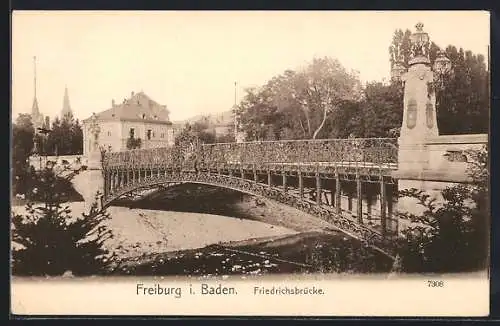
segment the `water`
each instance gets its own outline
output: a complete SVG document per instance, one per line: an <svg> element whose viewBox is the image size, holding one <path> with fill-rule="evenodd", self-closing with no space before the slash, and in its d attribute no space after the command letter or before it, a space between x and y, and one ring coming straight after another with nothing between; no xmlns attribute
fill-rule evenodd
<svg viewBox="0 0 500 326"><path fill-rule="evenodd" d="M213 245L200 249L174 253L153 255L127 262L115 271L116 274L170 276L178 275L203 276L248 275L285 274L334 273L386 273L390 271L392 264L391 259L372 249L362 246L358 240L346 237L341 234L328 234L316 232L312 232L284 237L278 240L266 241L255 244L245 244L230 246Z"/></svg>

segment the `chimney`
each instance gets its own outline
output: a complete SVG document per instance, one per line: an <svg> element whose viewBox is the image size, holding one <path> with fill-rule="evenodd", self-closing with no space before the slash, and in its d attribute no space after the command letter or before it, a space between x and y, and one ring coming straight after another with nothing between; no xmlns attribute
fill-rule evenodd
<svg viewBox="0 0 500 326"><path fill-rule="evenodd" d="M115 107L115 101L116 100L112 99L112 107Z"/></svg>
<svg viewBox="0 0 500 326"><path fill-rule="evenodd" d="M135 93L134 92L133 90L131 93L131 97L133 97Z"/></svg>

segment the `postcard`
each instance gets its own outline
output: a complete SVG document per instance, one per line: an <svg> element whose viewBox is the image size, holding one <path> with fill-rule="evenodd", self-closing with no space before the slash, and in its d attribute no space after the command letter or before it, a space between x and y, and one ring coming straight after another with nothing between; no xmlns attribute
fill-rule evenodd
<svg viewBox="0 0 500 326"><path fill-rule="evenodd" d="M489 173L490 52L489 12L479 11L13 11L12 20L11 313L15 315L294 316L397 316L472 317L489 315L490 212Z"/></svg>

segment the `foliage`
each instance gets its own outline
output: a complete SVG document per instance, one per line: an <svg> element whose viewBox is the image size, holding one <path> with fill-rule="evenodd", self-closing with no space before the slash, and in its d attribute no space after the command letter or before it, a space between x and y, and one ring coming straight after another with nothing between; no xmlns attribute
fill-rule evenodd
<svg viewBox="0 0 500 326"><path fill-rule="evenodd" d="M217 143L230 143L235 142L235 138L234 133L227 133L229 134L217 135L215 141Z"/></svg>
<svg viewBox="0 0 500 326"><path fill-rule="evenodd" d="M249 140L309 139L327 137L341 123L331 124L332 131L325 130L325 126L346 102L359 100L361 93L361 83L355 74L347 71L338 60L330 58L315 58L310 64L296 71L288 70L282 74L273 78L260 88L256 89L248 89L246 94L236 111L241 128L246 134Z"/></svg>
<svg viewBox="0 0 500 326"><path fill-rule="evenodd" d="M127 140L126 146L129 150L133 149L137 149L141 148L142 144L142 142L141 138L136 138L132 135L131 134Z"/></svg>
<svg viewBox="0 0 500 326"><path fill-rule="evenodd" d="M51 131L46 138L43 150L43 153L47 155L71 155L82 154L83 150L83 132L82 127L78 119L75 120L70 114L62 119L56 117L52 123Z"/></svg>
<svg viewBox="0 0 500 326"><path fill-rule="evenodd" d="M27 186L27 175L29 171L29 163L28 161L29 157L32 153L34 145L33 139L34 135L34 129L30 114L20 114L16 120L12 127L12 178L13 194L24 193Z"/></svg>
<svg viewBox="0 0 500 326"><path fill-rule="evenodd" d="M476 270L486 267L488 258L489 202L488 182L489 178L488 155L485 147L481 151L468 153L474 157L468 172L473 180L472 184L462 184L449 187L442 191L443 203L438 206L436 199L422 191L411 189L401 191L400 196L414 198L425 208L421 215L406 213L399 213L399 217L411 221L410 227L403 232L404 238L401 244L401 253L403 269L408 272L456 272Z"/></svg>
<svg viewBox="0 0 500 326"><path fill-rule="evenodd" d="M208 128L208 124L201 121L199 121L192 124L186 123L184 127L177 135L175 139L175 145L193 146L199 143L203 143L208 144L215 143L216 139L214 133L207 130Z"/></svg>
<svg viewBox="0 0 500 326"><path fill-rule="evenodd" d="M62 206L64 196L60 192L56 184L56 178L52 171L47 170L41 184L39 186L39 190L43 197L44 204L37 207L30 203L26 206L27 214L12 214L12 241L22 247L12 251L13 275L61 275L69 270L74 275L88 275L106 273L115 259L114 254L108 252L102 244L113 236L111 231L105 223L109 216L105 211L98 210L96 203L92 206L90 212L74 219L70 214L71 212L68 206Z"/></svg>
<svg viewBox="0 0 500 326"><path fill-rule="evenodd" d="M334 119L329 122L344 121L345 123L338 125L336 136L340 138L355 137L359 138L382 137L395 137L393 131L401 126L403 109L403 91L402 86L396 83L386 84L379 82L372 82L366 84L363 90L363 97L361 101L345 103L338 112ZM327 127L328 130L334 127Z"/></svg>
<svg viewBox="0 0 500 326"><path fill-rule="evenodd" d="M485 58L482 54L475 55L470 51L465 51L461 48L457 50L455 46L447 46L445 53L452 63L453 70L451 76L445 76L436 89L436 104L438 123L441 133L446 134L456 134L487 133L489 129L489 108L490 104L489 95L489 72L486 68Z"/></svg>
<svg viewBox="0 0 500 326"><path fill-rule="evenodd" d="M83 197L75 190L70 180L57 175L51 170L47 168L41 171L36 171L31 167L25 177L27 186L24 189L25 199L35 202L45 202L50 198L58 202L75 201L82 201Z"/></svg>

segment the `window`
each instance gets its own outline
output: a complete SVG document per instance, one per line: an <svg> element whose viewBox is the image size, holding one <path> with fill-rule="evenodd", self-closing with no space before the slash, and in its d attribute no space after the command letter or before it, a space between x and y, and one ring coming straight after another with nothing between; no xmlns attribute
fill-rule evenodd
<svg viewBox="0 0 500 326"><path fill-rule="evenodd" d="M107 136L111 136L111 131L108 131L107 134Z"/></svg>
<svg viewBox="0 0 500 326"><path fill-rule="evenodd" d="M146 114L143 113L142 115L142 119L145 119L146 115Z"/></svg>
<svg viewBox="0 0 500 326"><path fill-rule="evenodd" d="M164 133L161 133L160 137L163 138L164 138Z"/></svg>
<svg viewBox="0 0 500 326"><path fill-rule="evenodd" d="M130 128L129 134L130 136L130 138L134 138L135 133L135 129L134 128Z"/></svg>
<svg viewBox="0 0 500 326"><path fill-rule="evenodd" d="M155 138L155 136L156 138L155 133L153 130L152 137Z"/></svg>
<svg viewBox="0 0 500 326"><path fill-rule="evenodd" d="M152 131L153 130L147 130L147 132L146 136L149 141L151 139Z"/></svg>

